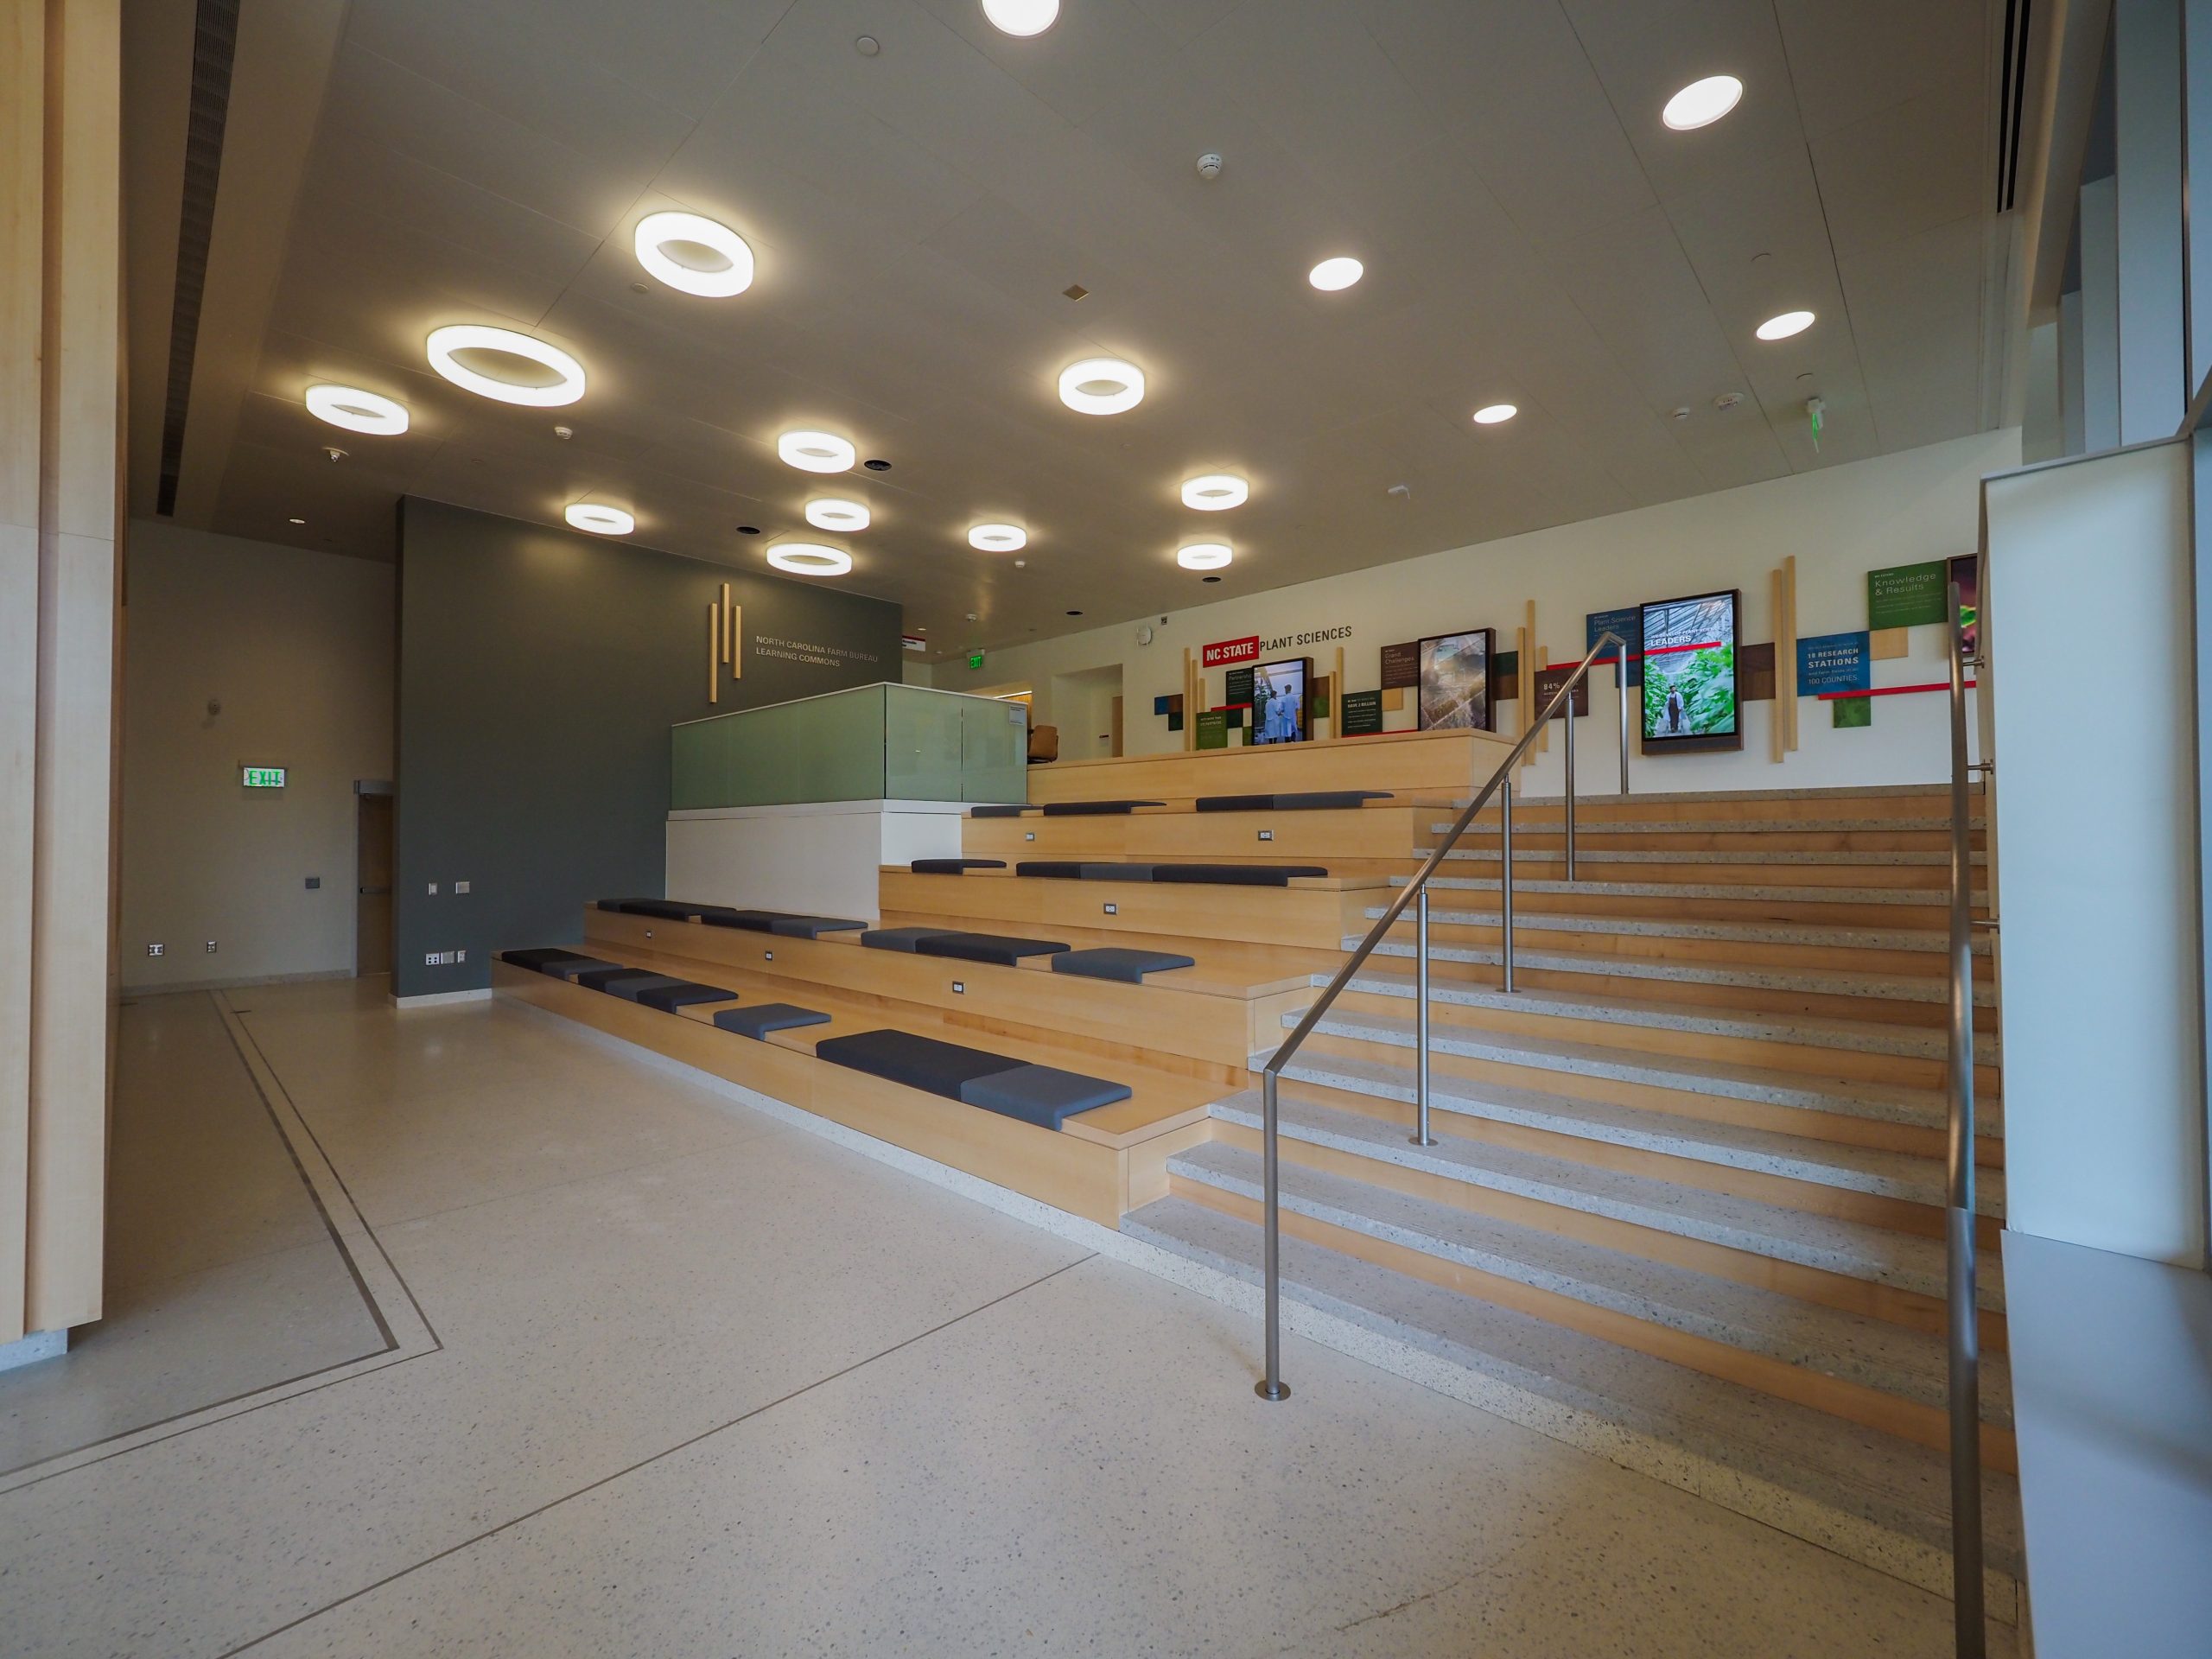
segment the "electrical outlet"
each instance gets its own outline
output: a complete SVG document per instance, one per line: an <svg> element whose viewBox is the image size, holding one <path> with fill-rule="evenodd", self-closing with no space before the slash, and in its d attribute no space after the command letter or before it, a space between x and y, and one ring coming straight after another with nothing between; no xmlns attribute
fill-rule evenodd
<svg viewBox="0 0 2212 1659"><path fill-rule="evenodd" d="M321 878L318 876L309 876L305 879L305 889L311 891L320 890L321 884Z"/></svg>
<svg viewBox="0 0 2212 1659"><path fill-rule="evenodd" d="M160 957L164 955L165 948L163 944L159 943L151 943L147 945L146 953L150 957Z"/></svg>
<svg viewBox="0 0 2212 1659"><path fill-rule="evenodd" d="M453 889L454 893L457 895L464 895L471 893L471 883L467 880L459 880L454 883Z"/></svg>
<svg viewBox="0 0 2212 1659"><path fill-rule="evenodd" d="M439 891L438 883L433 881L427 884L427 892L429 896L436 896Z"/></svg>
<svg viewBox="0 0 2212 1659"><path fill-rule="evenodd" d="M1024 834L1024 842L1033 842L1036 839L1036 832L1030 831Z"/></svg>
<svg viewBox="0 0 2212 1659"><path fill-rule="evenodd" d="M1257 839L1262 842L1271 842L1274 838L1274 831L1270 830L1262 830L1257 832Z"/></svg>
<svg viewBox="0 0 2212 1659"><path fill-rule="evenodd" d="M764 961L772 962L775 959L772 950L764 950Z"/></svg>
<svg viewBox="0 0 2212 1659"><path fill-rule="evenodd" d="M458 950L454 953L455 963L465 963L467 958L466 948Z"/></svg>
<svg viewBox="0 0 2212 1659"><path fill-rule="evenodd" d="M649 941L654 938L653 931L650 929L645 929L644 937Z"/></svg>
<svg viewBox="0 0 2212 1659"><path fill-rule="evenodd" d="M957 995L964 995L964 982L956 980L951 982L952 993Z"/></svg>
<svg viewBox="0 0 2212 1659"><path fill-rule="evenodd" d="M465 957L465 953L454 950L427 952L424 959L426 966L452 965Z"/></svg>
<svg viewBox="0 0 2212 1659"><path fill-rule="evenodd" d="M1118 914L1118 904L1115 902L1108 902L1103 905L1103 913L1110 916Z"/></svg>
<svg viewBox="0 0 2212 1659"><path fill-rule="evenodd" d="M211 939L205 942L205 951L209 954L216 954L218 950L218 942Z"/></svg>

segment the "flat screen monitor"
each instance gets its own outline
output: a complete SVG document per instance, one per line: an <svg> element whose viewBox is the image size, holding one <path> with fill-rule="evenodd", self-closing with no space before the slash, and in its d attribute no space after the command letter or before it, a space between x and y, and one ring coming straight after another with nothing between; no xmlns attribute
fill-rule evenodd
<svg viewBox="0 0 2212 1659"><path fill-rule="evenodd" d="M1309 689L1312 678L1312 658L1301 658L1260 664L1255 669L1251 721L1252 742L1258 744L1305 741L1310 735Z"/></svg>
<svg viewBox="0 0 2212 1659"><path fill-rule="evenodd" d="M1495 630L1485 628L1424 639L1419 642L1418 728L1424 730L1456 728L1493 729L1494 712L1488 677L1495 653Z"/></svg>
<svg viewBox="0 0 2212 1659"><path fill-rule="evenodd" d="M1643 604L1643 747L1651 753L1738 749L1743 746L1736 664L1740 595L1736 589Z"/></svg>

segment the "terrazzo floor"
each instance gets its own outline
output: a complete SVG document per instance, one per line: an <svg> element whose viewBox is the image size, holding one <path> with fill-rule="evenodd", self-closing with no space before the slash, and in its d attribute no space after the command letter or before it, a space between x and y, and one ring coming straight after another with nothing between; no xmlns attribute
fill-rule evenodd
<svg viewBox="0 0 2212 1659"><path fill-rule="evenodd" d="M1939 1656L1951 1651L1948 1604L1896 1580L1294 1336L1285 1346L1294 1398L1268 1407L1250 1393L1259 1332L1248 1317L505 1006L482 1003L396 1014L370 981L228 993L229 1023L253 1072L173 1094L204 1103L244 1086L264 1094L395 1342L383 1357L238 1402L187 1401L178 1423L0 1478L0 1654L527 1656L1037 1655L1554 1656ZM276 1187L194 1167L233 1236L261 1237ZM221 1001L164 998L168 1017L226 1017ZM207 1306L206 1343L219 1348L239 1323ZM1992 1626L1991 1653L2011 1659L2011 1631Z"/></svg>

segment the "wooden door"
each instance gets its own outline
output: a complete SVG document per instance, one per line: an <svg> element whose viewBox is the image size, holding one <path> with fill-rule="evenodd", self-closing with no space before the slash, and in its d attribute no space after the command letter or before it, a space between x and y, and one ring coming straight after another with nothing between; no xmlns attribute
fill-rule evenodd
<svg viewBox="0 0 2212 1659"><path fill-rule="evenodd" d="M393 798L390 794L357 794L357 976L388 973L391 967Z"/></svg>
<svg viewBox="0 0 2212 1659"><path fill-rule="evenodd" d="M1121 758L1123 753L1124 731L1124 709L1122 696L1117 695L1111 699L1110 758Z"/></svg>

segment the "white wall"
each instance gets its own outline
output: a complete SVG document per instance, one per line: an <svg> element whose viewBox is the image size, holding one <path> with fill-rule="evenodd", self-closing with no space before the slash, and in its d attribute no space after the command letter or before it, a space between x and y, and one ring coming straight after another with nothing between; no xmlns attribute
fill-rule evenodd
<svg viewBox="0 0 2212 1659"><path fill-rule="evenodd" d="M393 567L135 520L130 526L124 702L120 947L126 989L353 970L355 959L355 780L392 778ZM246 761L286 765L289 779L283 791L244 790L238 770ZM149 941L165 944L162 958L147 957Z"/></svg>
<svg viewBox="0 0 2212 1659"><path fill-rule="evenodd" d="M1180 691L1182 649L1257 633L1265 639L1349 626L1350 638L1293 646L1281 655L1312 654L1325 674L1341 643L1351 690L1376 687L1382 645L1460 628L1496 626L1506 651L1529 598L1538 604L1538 640L1556 664L1583 655L1586 613L1679 594L1738 586L1743 590L1742 643L1772 639L1769 574L1786 554L1797 556L1799 633L1810 636L1866 626L1865 574L1870 569L1974 552L1979 542L1980 479L2019 462L2019 433L2009 429L1178 611L1160 622L1153 645L1137 645L1135 621L990 652L979 672L957 659L935 665L933 683L944 690L1026 680L1038 688L1037 721L1068 727L1052 705L1055 677L1119 664L1125 698L1125 752L1135 754L1178 749L1183 739L1152 712L1154 697ZM1924 781L1948 775L1947 716L1940 696L1877 698L1871 728L1834 731L1827 706L1808 700L1800 709L1801 748L1779 766L1770 760L1770 702L1747 704L1742 753L1632 760L1637 788L1680 790L1797 787ZM1579 787L1611 788L1618 760L1609 672L1597 682L1601 699L1578 732ZM1874 664L1876 686L1926 683L1945 677L1940 628L1913 629L1910 657ZM1557 747L1535 766L1532 787L1557 788ZM1223 672L1210 675L1209 699L1221 699ZM1515 705L1507 704L1501 728L1514 731Z"/></svg>
<svg viewBox="0 0 2212 1659"><path fill-rule="evenodd" d="M1993 717L2009 1226L2044 1237L2195 1267L2205 1254L2205 1155L2197 888L2189 444L2173 442L2027 472L1989 484L1991 713Z"/></svg>

